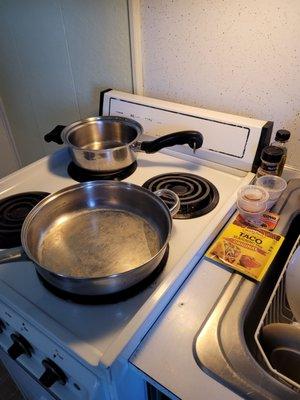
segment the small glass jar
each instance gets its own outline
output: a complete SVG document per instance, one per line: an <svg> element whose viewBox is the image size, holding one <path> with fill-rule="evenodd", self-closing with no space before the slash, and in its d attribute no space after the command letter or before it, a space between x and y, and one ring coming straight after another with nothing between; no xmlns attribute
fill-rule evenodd
<svg viewBox="0 0 300 400"><path fill-rule="evenodd" d="M290 132L286 130L278 130L275 137L275 141L272 144L272 146L278 147L282 149L283 151L283 155L279 164L278 171L278 176L281 176L283 171L287 156L287 145L286 145L290 138Z"/></svg>
<svg viewBox="0 0 300 400"><path fill-rule="evenodd" d="M274 146L268 146L263 149L261 156L261 165L258 169L256 175L257 178L261 176L268 175L278 175L278 171L280 162L284 154L284 152L281 148Z"/></svg>

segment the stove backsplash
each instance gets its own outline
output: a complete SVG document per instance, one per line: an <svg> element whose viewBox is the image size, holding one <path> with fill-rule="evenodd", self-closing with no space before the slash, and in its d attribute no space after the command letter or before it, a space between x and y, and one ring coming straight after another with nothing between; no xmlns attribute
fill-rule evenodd
<svg viewBox="0 0 300 400"><path fill-rule="evenodd" d="M258 163L261 148L269 143L273 126L272 122L243 117L184 105L118 91L112 90L104 92L102 115L115 115L134 119L142 125L147 136L159 137L173 132L190 129L200 131L204 137L203 147L195 152L197 157L209 160L245 171L255 171ZM178 146L171 149L193 155L192 151L186 146Z"/></svg>

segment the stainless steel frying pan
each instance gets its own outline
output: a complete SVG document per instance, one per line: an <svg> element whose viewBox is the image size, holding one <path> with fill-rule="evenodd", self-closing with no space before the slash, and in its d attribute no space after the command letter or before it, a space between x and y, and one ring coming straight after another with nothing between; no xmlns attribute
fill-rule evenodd
<svg viewBox="0 0 300 400"><path fill-rule="evenodd" d="M160 264L170 238L172 223L171 214L175 214L179 208L179 198L174 192L164 189L154 194L146 189L129 183L110 181L94 181L71 186L50 195L40 202L28 215L23 223L21 235L22 248L5 250L0 253L0 263L20 260L28 258L33 261L38 272L44 279L57 288L73 294L86 295L102 295L115 293L130 287L147 277ZM173 197L175 203L171 212L159 196Z"/></svg>

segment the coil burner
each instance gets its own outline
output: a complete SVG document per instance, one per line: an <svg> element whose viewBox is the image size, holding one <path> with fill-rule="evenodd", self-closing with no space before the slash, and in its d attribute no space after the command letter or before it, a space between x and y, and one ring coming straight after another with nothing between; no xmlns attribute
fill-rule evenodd
<svg viewBox="0 0 300 400"><path fill-rule="evenodd" d="M170 173L158 175L146 181L142 186L154 192L161 189L169 189L175 192L179 196L181 205L178 213L173 217L179 219L189 219L199 217L208 213L214 209L218 203L219 199L219 194L217 188L209 181L197 175L186 173ZM172 201L167 198L163 200L171 207Z"/></svg>
<svg viewBox="0 0 300 400"><path fill-rule="evenodd" d="M24 221L27 215L35 205L36 205L50 193L44 192L24 192L13 195L0 200L0 248L10 248L22 245L21 244L21 229Z"/></svg>

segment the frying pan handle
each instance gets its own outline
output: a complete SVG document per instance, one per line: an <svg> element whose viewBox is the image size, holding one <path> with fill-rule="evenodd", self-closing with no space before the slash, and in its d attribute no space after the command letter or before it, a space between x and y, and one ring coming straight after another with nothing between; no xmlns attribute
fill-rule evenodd
<svg viewBox="0 0 300 400"><path fill-rule="evenodd" d="M140 150L149 153L154 153L166 147L170 147L175 145L179 145L188 144L194 151L202 146L203 141L203 137L201 133L197 131L181 131L166 135L152 141L146 141L140 143Z"/></svg>
<svg viewBox="0 0 300 400"><path fill-rule="evenodd" d="M44 136L44 140L47 142L54 142L58 144L63 144L63 141L61 137L61 134L65 126L61 125L57 125L52 131L48 133Z"/></svg>
<svg viewBox="0 0 300 400"><path fill-rule="evenodd" d="M16 248L12 248L3 250L0 251L0 264L13 262L20 261L27 261L29 260L28 257L22 247L14 247Z"/></svg>
<svg viewBox="0 0 300 400"><path fill-rule="evenodd" d="M175 202L173 206L170 209L168 206L171 215L172 217L175 215L176 215L180 208L180 200L177 194L171 190L167 189L162 189L155 191L154 194L159 197L160 197L165 203L164 198L167 198L172 200Z"/></svg>

